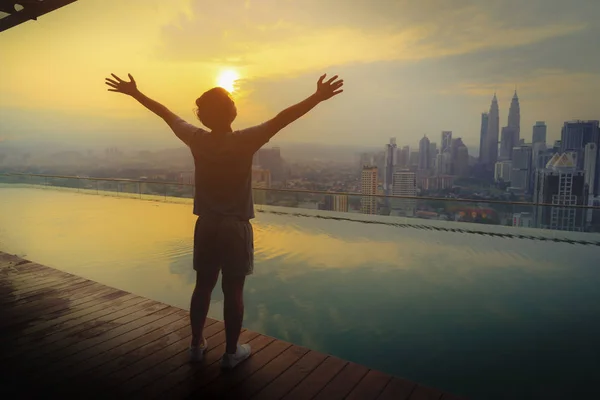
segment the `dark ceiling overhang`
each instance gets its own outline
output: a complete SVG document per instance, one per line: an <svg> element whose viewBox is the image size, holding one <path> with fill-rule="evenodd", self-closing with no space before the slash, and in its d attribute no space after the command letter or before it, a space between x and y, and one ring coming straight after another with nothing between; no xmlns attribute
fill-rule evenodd
<svg viewBox="0 0 600 400"><path fill-rule="evenodd" d="M0 19L0 32L4 31L30 20L35 20L39 17L71 3L75 2L77 0L0 0L0 12L8 14Z"/></svg>

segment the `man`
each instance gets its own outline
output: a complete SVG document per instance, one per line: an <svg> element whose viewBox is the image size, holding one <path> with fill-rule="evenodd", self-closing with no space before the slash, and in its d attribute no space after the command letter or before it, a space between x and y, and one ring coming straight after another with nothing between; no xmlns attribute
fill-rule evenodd
<svg viewBox="0 0 600 400"><path fill-rule="evenodd" d="M325 82L325 74L319 78L315 92L305 100L284 110L272 119L260 125L233 132L231 125L237 115L237 109L230 95L225 89L217 87L207 91L196 100L196 116L210 131L191 125L180 118L164 106L141 93L138 89L134 78L129 74L129 83L112 74L113 79L106 77L107 90L129 95L163 119L183 142L190 147L195 163L195 183L194 214L198 216L195 226L193 264L196 274L196 285L191 299L190 314L192 333L190 356L192 361L201 361L208 345L203 335L203 329L209 308L212 291L222 270L222 288L224 295L224 314L226 333L226 351L221 360L222 368L232 368L250 356L251 350L249 344L239 345L238 341L241 330L244 310L243 291L246 275L253 273L253 233L250 221L254 216L251 182L252 156L279 131L308 112L321 102L342 92L343 81L334 76Z"/></svg>

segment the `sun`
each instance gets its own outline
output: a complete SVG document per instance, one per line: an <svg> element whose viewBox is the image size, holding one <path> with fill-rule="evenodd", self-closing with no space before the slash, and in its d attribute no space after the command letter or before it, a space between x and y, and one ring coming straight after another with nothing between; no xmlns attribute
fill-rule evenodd
<svg viewBox="0 0 600 400"><path fill-rule="evenodd" d="M221 71L217 78L217 85L225 89L231 93L235 90L235 82L240 78L238 73L234 70L230 69L225 70Z"/></svg>

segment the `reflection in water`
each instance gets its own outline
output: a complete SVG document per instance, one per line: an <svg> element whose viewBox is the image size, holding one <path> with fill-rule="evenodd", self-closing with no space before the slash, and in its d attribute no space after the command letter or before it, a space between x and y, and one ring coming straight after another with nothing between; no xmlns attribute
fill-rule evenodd
<svg viewBox="0 0 600 400"><path fill-rule="evenodd" d="M590 389L600 357L600 321L600 273L597 268L598 246L484 235L276 214L266 206L255 221L256 269L247 284L245 327L446 390L476 398L571 398ZM38 189L0 188L0 249L125 290L187 309L194 281L191 265L192 231L195 220L190 206ZM217 288L211 308L211 317L222 318L222 295ZM465 226L447 222L445 227Z"/></svg>

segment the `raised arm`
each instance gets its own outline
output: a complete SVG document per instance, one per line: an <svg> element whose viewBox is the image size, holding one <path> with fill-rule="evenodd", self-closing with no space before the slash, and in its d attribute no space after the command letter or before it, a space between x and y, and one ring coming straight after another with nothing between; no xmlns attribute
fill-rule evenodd
<svg viewBox="0 0 600 400"><path fill-rule="evenodd" d="M318 79L316 92L301 102L290 107L282 111L271 120L266 123L272 136L291 123L303 116L321 102L329 99L342 92L343 80L339 79L338 78L337 74L325 82L326 73Z"/></svg>
<svg viewBox="0 0 600 400"><path fill-rule="evenodd" d="M111 74L114 79L106 78L105 83L110 86L109 91L126 94L132 97L149 110L164 120L172 129L177 136L185 143L190 145L194 132L197 128L187 123L163 105L143 94L137 87L136 80L128 73L129 82L123 80L114 74Z"/></svg>

